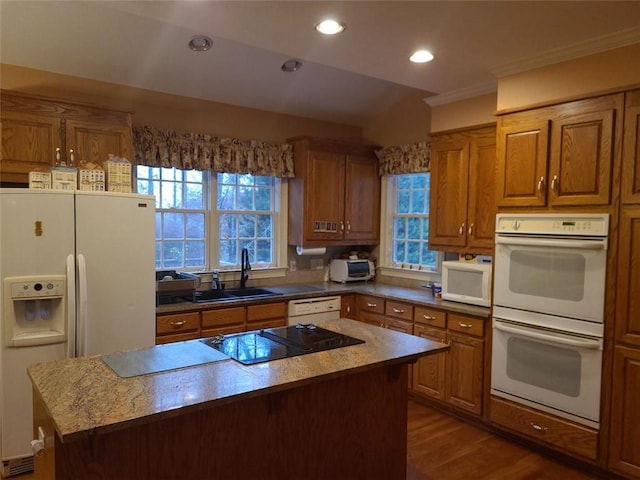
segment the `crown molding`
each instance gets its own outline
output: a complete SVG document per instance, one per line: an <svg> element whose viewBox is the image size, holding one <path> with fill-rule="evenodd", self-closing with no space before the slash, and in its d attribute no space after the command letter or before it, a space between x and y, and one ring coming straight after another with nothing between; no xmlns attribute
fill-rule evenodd
<svg viewBox="0 0 640 480"><path fill-rule="evenodd" d="M569 46L550 50L542 53L525 57L515 62L497 66L490 68L491 73L499 78L554 64L611 50L640 42L640 27L633 27L628 29L594 38L586 41L573 44Z"/></svg>
<svg viewBox="0 0 640 480"><path fill-rule="evenodd" d="M490 81L442 94L435 95L430 97L426 97L423 101L432 107L455 102L495 92L497 91L497 80L492 80Z"/></svg>

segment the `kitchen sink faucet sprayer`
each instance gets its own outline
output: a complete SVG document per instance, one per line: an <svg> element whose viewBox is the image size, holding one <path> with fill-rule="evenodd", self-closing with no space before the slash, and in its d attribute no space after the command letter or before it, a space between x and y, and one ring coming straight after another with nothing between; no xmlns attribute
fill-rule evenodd
<svg viewBox="0 0 640 480"><path fill-rule="evenodd" d="M249 254L247 249L243 247L241 254L241 269L240 288L246 288L246 282L249 277L248 271L251 270L251 266L249 262Z"/></svg>

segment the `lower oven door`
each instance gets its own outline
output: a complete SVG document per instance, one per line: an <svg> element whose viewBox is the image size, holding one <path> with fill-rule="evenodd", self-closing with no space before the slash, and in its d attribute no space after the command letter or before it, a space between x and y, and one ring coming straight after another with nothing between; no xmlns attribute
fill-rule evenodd
<svg viewBox="0 0 640 480"><path fill-rule="evenodd" d="M568 332L561 332L493 317L492 369L491 393L592 427L597 428L599 423L602 352L602 338L584 336Z"/></svg>

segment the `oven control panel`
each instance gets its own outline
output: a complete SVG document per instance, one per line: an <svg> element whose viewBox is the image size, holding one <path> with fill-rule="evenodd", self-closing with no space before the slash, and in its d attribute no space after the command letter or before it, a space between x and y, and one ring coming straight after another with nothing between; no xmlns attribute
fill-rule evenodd
<svg viewBox="0 0 640 480"><path fill-rule="evenodd" d="M599 236L606 237L608 233L608 225L609 221L608 214L498 214L496 218L496 233L507 233L525 235L554 235Z"/></svg>

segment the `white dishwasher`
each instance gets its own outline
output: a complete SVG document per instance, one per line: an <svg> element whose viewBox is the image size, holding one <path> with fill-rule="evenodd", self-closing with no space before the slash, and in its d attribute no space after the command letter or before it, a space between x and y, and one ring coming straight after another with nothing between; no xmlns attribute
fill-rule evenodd
<svg viewBox="0 0 640 480"><path fill-rule="evenodd" d="M289 301L288 306L288 325L295 325L299 323L306 324L315 322L321 320L340 319L341 300L341 296L330 296L328 297L321 297L293 300Z"/></svg>

